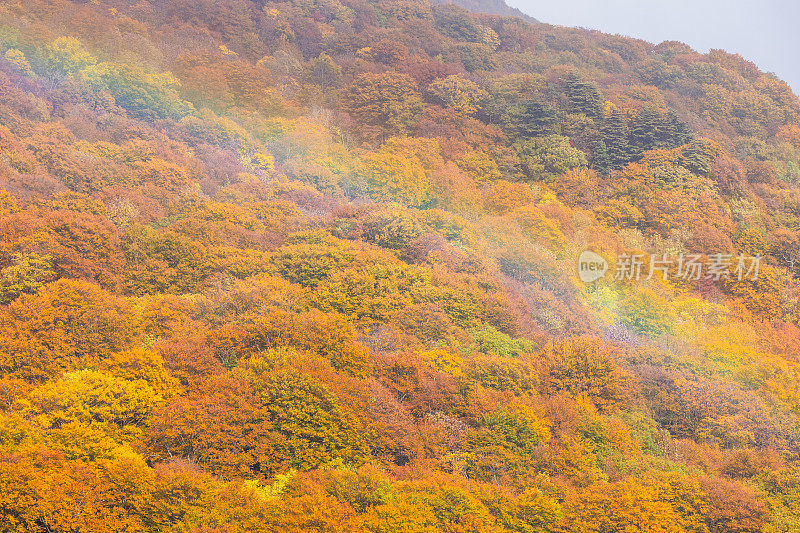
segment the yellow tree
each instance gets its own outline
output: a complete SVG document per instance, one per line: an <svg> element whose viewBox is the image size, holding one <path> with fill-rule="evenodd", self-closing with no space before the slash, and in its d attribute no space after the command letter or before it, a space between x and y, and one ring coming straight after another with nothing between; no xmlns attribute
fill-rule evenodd
<svg viewBox="0 0 800 533"><path fill-rule="evenodd" d="M428 197L428 185L425 170L420 160L416 156L382 150L364 157L359 174L377 199L385 201L395 201L411 206L420 206Z"/></svg>
<svg viewBox="0 0 800 533"><path fill-rule="evenodd" d="M437 101L461 114L470 115L474 113L479 109L479 105L482 100L488 97L488 93L473 82L464 78L459 75L452 75L444 78L440 78L436 80L428 86L428 91Z"/></svg>

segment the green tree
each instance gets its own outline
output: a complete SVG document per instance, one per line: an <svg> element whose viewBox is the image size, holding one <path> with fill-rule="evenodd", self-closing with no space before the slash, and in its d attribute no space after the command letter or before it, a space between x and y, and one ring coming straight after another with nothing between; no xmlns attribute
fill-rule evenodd
<svg viewBox="0 0 800 533"><path fill-rule="evenodd" d="M515 147L528 177L533 180L552 179L561 175L572 169L588 167L588 163L583 152L573 147L568 138L556 135L538 137L528 140L515 143Z"/></svg>
<svg viewBox="0 0 800 533"><path fill-rule="evenodd" d="M601 120L603 116L603 108L604 100L596 84L592 82L585 81L575 73L571 73L566 80L565 89L569 105L569 111L573 113L583 114L597 121Z"/></svg>
<svg viewBox="0 0 800 533"><path fill-rule="evenodd" d="M84 79L96 90L104 90L110 92L116 100L117 104L138 116L146 118L168 118L179 119L195 110L192 104L181 99L178 90L180 83L171 73L150 74L138 67L105 62L86 67L83 71Z"/></svg>
<svg viewBox="0 0 800 533"><path fill-rule="evenodd" d="M680 119L674 111L669 110L664 118L663 138L661 139L662 145L669 148L679 147L691 142L693 135L688 125Z"/></svg>
<svg viewBox="0 0 800 533"><path fill-rule="evenodd" d="M503 119L504 124L508 132L516 137L527 138L550 135L558 132L558 118L556 112L552 107L533 100L523 100L507 109Z"/></svg>
<svg viewBox="0 0 800 533"><path fill-rule="evenodd" d="M605 140L599 139L594 145L592 157L592 166L600 175L607 176L611 168L611 163L610 158Z"/></svg>
<svg viewBox="0 0 800 533"><path fill-rule="evenodd" d="M49 68L64 75L73 74L78 72L91 65L96 64L97 59L85 49L79 40L73 37L60 37L54 41L45 48L45 59Z"/></svg>
<svg viewBox="0 0 800 533"><path fill-rule="evenodd" d="M612 169L619 169L631 160L627 124L625 118L620 111L615 108L611 112L605 119L601 131L606 148L610 165Z"/></svg>

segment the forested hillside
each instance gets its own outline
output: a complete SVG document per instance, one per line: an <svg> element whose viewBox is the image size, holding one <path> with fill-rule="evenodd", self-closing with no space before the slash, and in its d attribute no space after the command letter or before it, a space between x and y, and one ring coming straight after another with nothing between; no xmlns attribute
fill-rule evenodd
<svg viewBox="0 0 800 533"><path fill-rule="evenodd" d="M503 0L457 0L450 2L443 0L433 0L433 5L453 4L464 8L471 12L504 16L518 17L532 23L537 23L537 20L516 8L510 6Z"/></svg>
<svg viewBox="0 0 800 533"><path fill-rule="evenodd" d="M704 56L677 42L656 45L590 31L565 29L416 0L4 0L0 13L0 531L16 532L684 533L800 532L800 256L800 101L785 83L738 56L716 50ZM578 257L588 250L609 261L607 274L594 282L581 281Z"/></svg>

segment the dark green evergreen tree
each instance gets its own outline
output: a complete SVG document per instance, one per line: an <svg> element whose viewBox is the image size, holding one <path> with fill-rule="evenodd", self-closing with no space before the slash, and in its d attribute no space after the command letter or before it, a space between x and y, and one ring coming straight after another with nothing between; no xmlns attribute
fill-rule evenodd
<svg viewBox="0 0 800 533"><path fill-rule="evenodd" d="M594 143L592 158L592 167L599 173L604 176L608 175L611 168L611 164L606 144L604 140L599 140Z"/></svg>
<svg viewBox="0 0 800 533"><path fill-rule="evenodd" d="M696 174L705 175L711 171L712 163L711 159L704 143L698 140L693 140L683 151L684 165L687 169Z"/></svg>
<svg viewBox="0 0 800 533"><path fill-rule="evenodd" d="M652 108L644 108L631 120L629 137L630 149L629 154L632 160L638 159L644 151L651 150L659 146L659 138L663 136L664 122L660 113Z"/></svg>
<svg viewBox="0 0 800 533"><path fill-rule="evenodd" d="M619 169L631 160L627 126L625 117L616 108L606 117L602 129L602 139L606 147L610 168L615 169Z"/></svg>
<svg viewBox="0 0 800 533"><path fill-rule="evenodd" d="M664 118L665 137L666 147L673 148L685 145L691 142L693 138L692 133L687 124L680 119L674 111L669 111Z"/></svg>
<svg viewBox="0 0 800 533"><path fill-rule="evenodd" d="M527 138L550 135L558 133L558 117L556 111L551 107L536 101L530 100L524 100L512 106L507 110L504 120L508 133L518 138Z"/></svg>
<svg viewBox="0 0 800 533"><path fill-rule="evenodd" d="M586 115L596 121L601 120L603 116L603 98L596 84L585 81L576 74L572 73L568 76L565 87L565 90L568 101L568 108L570 112Z"/></svg>

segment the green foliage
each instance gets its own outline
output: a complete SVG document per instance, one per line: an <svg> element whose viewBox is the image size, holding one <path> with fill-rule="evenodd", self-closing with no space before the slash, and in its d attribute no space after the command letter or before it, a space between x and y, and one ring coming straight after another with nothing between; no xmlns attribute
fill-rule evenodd
<svg viewBox="0 0 800 533"><path fill-rule="evenodd" d="M557 133L558 128L556 111L551 107L536 101L524 100L508 108L503 117L504 125L508 132L517 137L526 138L551 135Z"/></svg>
<svg viewBox="0 0 800 533"><path fill-rule="evenodd" d="M569 110L575 113L581 113L595 120L600 120L603 115L603 107L604 101L596 84L582 80L580 77L573 73L567 78L565 89L567 97L569 101Z"/></svg>
<svg viewBox="0 0 800 533"><path fill-rule="evenodd" d="M587 167L588 163L584 153L573 147L567 137L553 135L545 137L540 137L517 143L515 147L528 178L535 181L554 179L573 169Z"/></svg>
<svg viewBox="0 0 800 533"><path fill-rule="evenodd" d="M342 69L328 54L322 53L311 63L307 77L309 81L325 89L338 87L341 83L342 79Z"/></svg>
<svg viewBox="0 0 800 533"><path fill-rule="evenodd" d="M618 169L630 160L630 150L627 125L625 119L617 109L613 109L606 117L602 127L603 139L609 163L611 168Z"/></svg>
<svg viewBox="0 0 800 533"><path fill-rule="evenodd" d="M618 311L622 322L635 331L642 334L655 337L671 332L675 318L664 299L649 289L642 289L637 291L626 292L619 303Z"/></svg>
<svg viewBox="0 0 800 533"><path fill-rule="evenodd" d="M474 328L470 330L470 334L473 340L475 349L481 353L503 357L518 357L522 355L533 351L533 346L531 342L525 339L515 339L505 333L501 332L490 326L483 328Z"/></svg>
<svg viewBox="0 0 800 533"><path fill-rule="evenodd" d="M88 67L97 63L97 59L92 54L87 51L79 40L73 37L60 37L48 45L45 49L45 57L49 68L60 73L65 75L76 74Z"/></svg>
<svg viewBox="0 0 800 533"><path fill-rule="evenodd" d="M487 44L475 43L470 43L466 44L460 44L456 47L456 51L464 67L467 72L473 72L490 70L494 70L498 66L493 56L493 47Z"/></svg>
<svg viewBox="0 0 800 533"><path fill-rule="evenodd" d="M150 74L137 67L110 63L100 63L86 67L82 72L83 78L96 91L107 91L114 96L117 104L134 114L146 118L160 117L178 119L191 113L194 108L192 104L181 99L177 89L180 85L177 79L169 73Z"/></svg>
<svg viewBox="0 0 800 533"><path fill-rule="evenodd" d="M442 6L437 6L433 11L434 18L436 25L442 32L456 40L475 42L475 43L482 42L483 36L482 27L473 20L469 15L468 11L455 5L446 5Z"/></svg>

